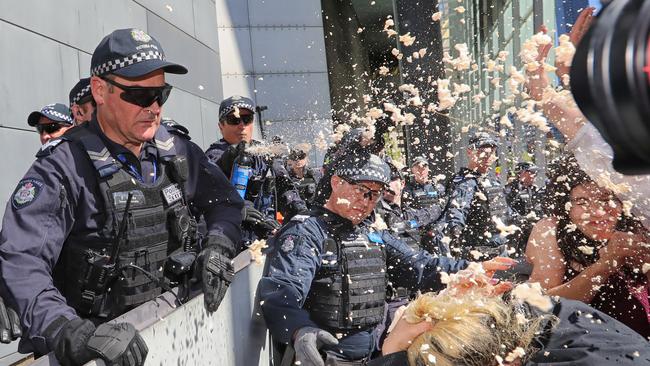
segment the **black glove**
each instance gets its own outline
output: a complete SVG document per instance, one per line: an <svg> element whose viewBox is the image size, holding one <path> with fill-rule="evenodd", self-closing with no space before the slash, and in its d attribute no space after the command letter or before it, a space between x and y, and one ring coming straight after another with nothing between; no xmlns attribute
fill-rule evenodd
<svg viewBox="0 0 650 366"><path fill-rule="evenodd" d="M62 366L82 365L94 359L100 358L108 365L131 366L138 366L143 365L148 352L148 348L136 329L130 323L102 324L97 329L91 321L79 318L67 321L54 339L54 352L57 359Z"/></svg>
<svg viewBox="0 0 650 366"><path fill-rule="evenodd" d="M217 163L227 177L230 177L232 173L232 169L235 159L241 154L245 151L246 145L246 141L242 141L236 146L230 146L222 155L219 159Z"/></svg>
<svg viewBox="0 0 650 366"><path fill-rule="evenodd" d="M18 315L13 309L6 307L6 306L2 298L0 298L0 343L8 344L22 336L22 332Z"/></svg>
<svg viewBox="0 0 650 366"><path fill-rule="evenodd" d="M312 327L303 327L296 332L294 344L295 354L296 352L295 358L302 366L324 366L324 361L319 352L320 348L326 345L331 346L338 344L338 340L330 333L324 330Z"/></svg>
<svg viewBox="0 0 650 366"><path fill-rule="evenodd" d="M257 231L263 234L259 236L264 236L270 232L279 229L281 225L275 220L264 215L259 211L247 203L242 210L242 223L248 225Z"/></svg>
<svg viewBox="0 0 650 366"><path fill-rule="evenodd" d="M202 250L197 259L195 272L200 278L204 295L204 304L207 311L211 313L216 311L224 297L228 288L234 277L234 269L230 258L223 254L223 251L216 245L211 245ZM226 237L222 237L230 243L232 243ZM210 240L215 242L215 239Z"/></svg>

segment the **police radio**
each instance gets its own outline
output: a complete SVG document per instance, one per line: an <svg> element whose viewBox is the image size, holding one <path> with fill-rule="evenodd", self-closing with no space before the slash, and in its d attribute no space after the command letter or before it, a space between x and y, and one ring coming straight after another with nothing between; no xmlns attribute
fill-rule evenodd
<svg viewBox="0 0 650 366"><path fill-rule="evenodd" d="M116 264L122 242L127 226L128 214L133 195L129 192L123 216L119 226L118 232L115 238L110 255L100 254L93 251L87 251L86 256L87 265L83 277L81 289L82 294L80 312L86 315L96 314L101 316L101 306L104 299L103 294L107 293L109 288L117 277L118 271Z"/></svg>

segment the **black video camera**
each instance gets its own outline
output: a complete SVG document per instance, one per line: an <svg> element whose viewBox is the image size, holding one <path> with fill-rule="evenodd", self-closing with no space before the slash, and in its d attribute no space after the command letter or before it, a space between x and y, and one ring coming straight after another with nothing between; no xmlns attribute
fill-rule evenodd
<svg viewBox="0 0 650 366"><path fill-rule="evenodd" d="M622 174L650 174L650 1L638 0L614 0L604 7L578 46L572 64L570 75L572 93L580 109L599 131L614 151L613 167Z"/></svg>

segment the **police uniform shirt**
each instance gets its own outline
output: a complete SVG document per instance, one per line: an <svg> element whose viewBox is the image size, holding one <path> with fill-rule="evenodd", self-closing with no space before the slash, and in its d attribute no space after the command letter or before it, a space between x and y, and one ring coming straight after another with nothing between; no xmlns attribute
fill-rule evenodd
<svg viewBox="0 0 650 366"><path fill-rule="evenodd" d="M98 183L98 173L87 152L77 143L66 141L68 135L80 129L85 129L101 138L108 149L92 153L96 159L117 159L121 153L125 158L124 168L136 179L149 183L154 179L153 171L161 171L159 155L175 149L176 155L187 156L189 175L185 185L189 209L196 215L203 214L209 233L223 233L235 243L240 240L241 211L244 203L219 168L210 163L200 148L186 138L172 133L162 126L157 130L154 141L145 143L138 157L122 146L112 142L102 132L97 121L93 121L70 130L63 138L53 140L41 147L37 158L18 185L8 202L0 235L0 291L3 298L21 314L21 321L26 334L21 343L20 352L35 351L41 354L49 352L43 332L54 320L62 316L69 319L78 317L53 283L53 271L63 247L70 233L91 233L96 236L98 229L102 227L103 203Z"/></svg>

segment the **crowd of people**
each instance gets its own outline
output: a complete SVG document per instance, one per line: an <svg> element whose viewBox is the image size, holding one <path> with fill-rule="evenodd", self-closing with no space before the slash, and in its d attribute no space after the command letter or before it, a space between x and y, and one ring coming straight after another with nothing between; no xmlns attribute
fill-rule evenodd
<svg viewBox="0 0 650 366"><path fill-rule="evenodd" d="M8 201L0 238L0 341L7 343L20 338L19 351L41 356L53 351L61 365L79 365L97 357L117 365L142 365L151 351L132 324L106 322L168 291L175 291L179 305L186 301L193 283L202 290L206 312L216 312L235 274L231 260L259 240L267 241L265 271L257 289L264 317L275 345L283 351L290 365L501 365L574 364L579 365L650 364L650 253L646 199L634 192L647 192L647 179L619 177L611 168L611 161L599 162L585 157L596 133L576 107L547 98L544 113L570 141L565 153L547 167L544 186L535 185L541 169L531 161L518 161L510 182L504 186L494 171L500 140L488 130L467 135L467 165L446 180L432 174L437 163L426 156L411 157L408 166L386 155L383 136L392 122L387 118L377 121L374 132L354 127L328 150L322 167L309 166L309 150L302 145L289 146L279 139L269 142L253 140L256 105L250 97L232 96L222 101L216 118L222 137L204 151L190 140L191 132L175 121L162 119L162 107L173 88L165 82L165 73L184 74L187 68L166 60L161 44L140 29L121 29L106 36L93 52L90 77L82 79L70 91L69 106L56 102L30 114L27 123L38 131L43 147ZM529 71L529 93L540 98L548 82L543 70ZM516 295L520 286L538 290L549 306Z"/></svg>

